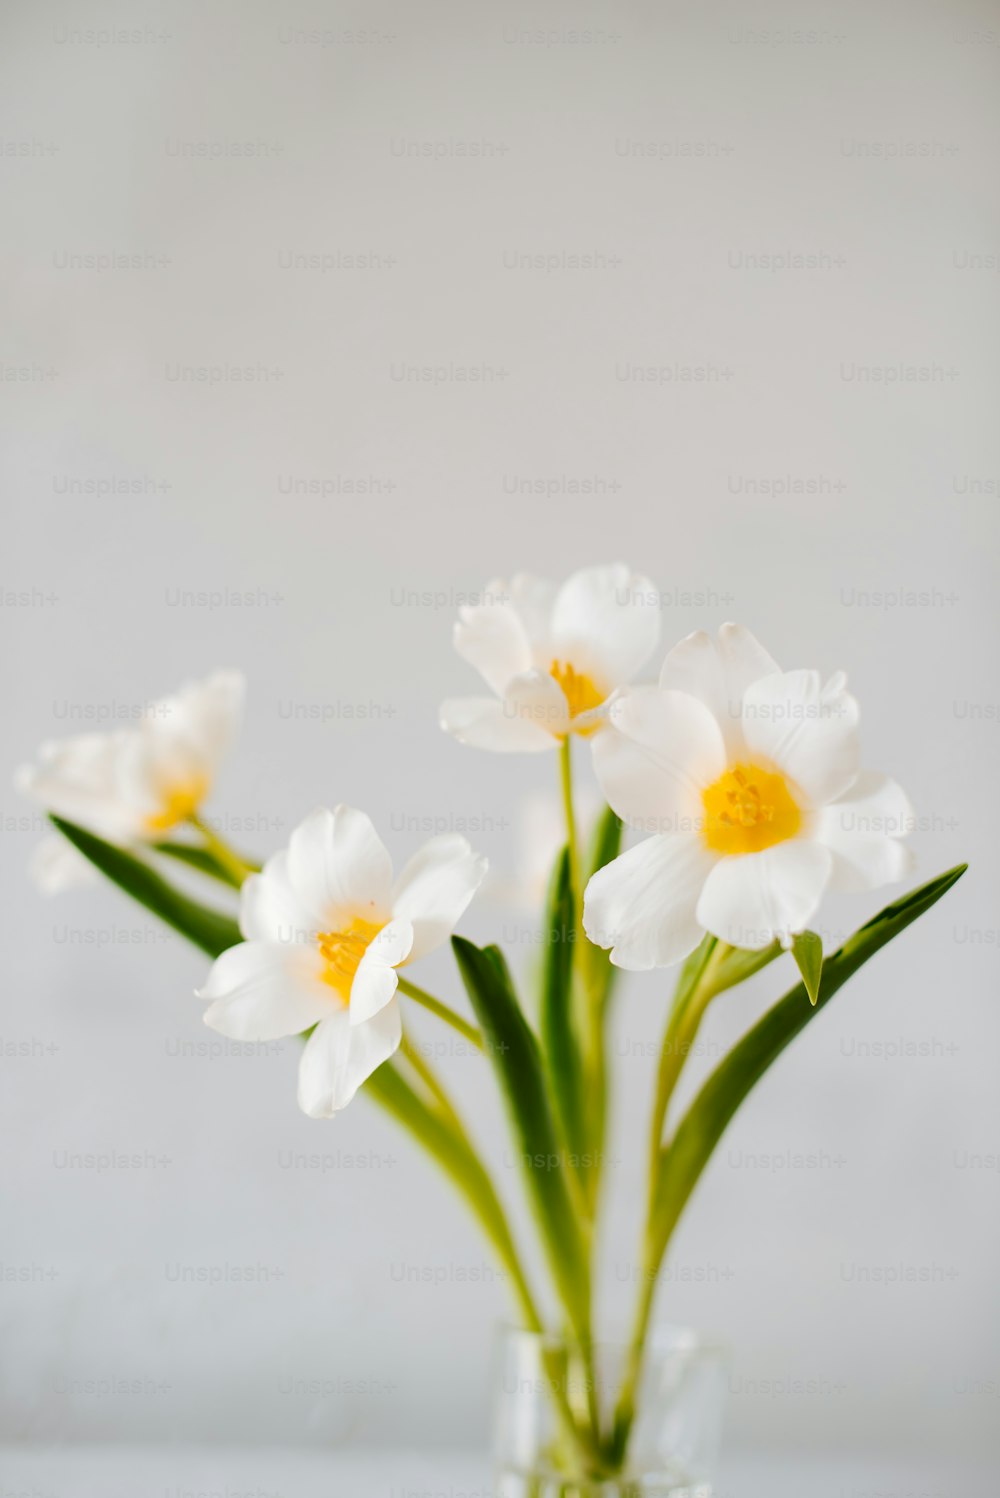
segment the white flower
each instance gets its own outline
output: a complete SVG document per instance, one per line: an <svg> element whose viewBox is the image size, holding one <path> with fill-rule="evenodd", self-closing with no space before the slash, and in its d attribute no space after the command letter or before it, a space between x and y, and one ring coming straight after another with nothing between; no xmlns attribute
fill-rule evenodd
<svg viewBox="0 0 1000 1498"><path fill-rule="evenodd" d="M292 834L288 848L270 859L261 873L247 879L241 890L240 928L246 940L218 957L199 996L212 1002L203 1017L211 1028L239 1041L265 1041L315 1028L302 1054L299 1077L299 1104L310 1117L327 1118L345 1107L368 1076L394 1053L401 1041L396 969L446 942L485 875L487 863L457 834L433 838L411 859L393 885L391 859L366 814L342 804L333 811L318 807Z"/></svg>
<svg viewBox="0 0 1000 1498"><path fill-rule="evenodd" d="M36 763L18 770L14 783L51 812L119 845L158 838L197 812L211 788L220 761L237 729L244 697L244 677L238 672L219 672L201 682L186 684L178 693L150 704L134 727L120 728L108 733L90 733L43 744ZM39 864L43 887L54 887L45 877L45 864Z"/></svg>
<svg viewBox="0 0 1000 1498"><path fill-rule="evenodd" d="M577 571L561 586L523 574L489 584L482 604L461 608L453 642L462 658L477 668L495 695L446 700L441 707L441 726L463 743L502 752L537 751L554 748L570 733L588 734L601 724L603 708L616 689L636 674L655 648L659 638L659 596L648 579L633 573L623 563Z"/></svg>
<svg viewBox="0 0 1000 1498"><path fill-rule="evenodd" d="M593 763L610 806L633 828L657 834L625 853L590 879L585 895L584 926L593 943L613 948L611 961L637 971L675 963L692 951L706 931L735 946L757 949L805 930L827 889L868 890L902 878L911 866L911 855L898 840L913 825L910 803L896 782L859 768L858 708L840 673L823 685L815 670L781 671L747 629L724 624L716 640L698 631L669 652L657 686L625 691L611 708L612 729L595 738Z"/></svg>

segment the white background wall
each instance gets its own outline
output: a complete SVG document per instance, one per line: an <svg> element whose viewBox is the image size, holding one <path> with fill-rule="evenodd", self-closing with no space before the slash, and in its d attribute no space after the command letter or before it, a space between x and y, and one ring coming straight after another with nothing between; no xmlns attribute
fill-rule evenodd
<svg viewBox="0 0 1000 1498"><path fill-rule="evenodd" d="M465 923L474 939L503 938L526 971L538 927L509 901L520 805L555 782L555 762L477 756L438 734L436 702L474 683L449 646L455 593L520 567L561 576L581 563L624 557L667 589L663 641L734 616L752 626L784 664L847 668L863 708L867 762L898 775L919 809L923 876L968 857L973 870L943 904L860 975L767 1079L725 1140L678 1238L663 1314L721 1332L734 1346L732 1439L775 1446L979 1449L998 1427L996 678L990 644L998 476L995 339L997 247L997 10L985 4L673 5L227 4L7 5L2 73L5 471L4 688L9 768L90 713L138 703L214 666L242 665L251 679L246 728L213 804L249 849L271 851L316 801L364 805L402 858L422 841L419 818L479 819L498 882ZM25 878L40 820L9 791L3 796L2 1196L0 1437L468 1443L486 1432L489 1339L506 1294L449 1190L364 1100L333 1124L312 1123L295 1109L296 1042L251 1057L209 1052L193 990L205 964L106 888L44 902ZM613 1329L628 1308L652 1045L662 1026L668 979L647 975L622 990L606 1314ZM478 1062L452 1055L443 1064L512 1191L500 1119ZM791 976L774 969L714 1015L700 1068ZM60 1168L63 1152L148 1151L147 1168L125 1173ZM874 911L878 898L831 901L822 918L831 940ZM401 366L486 366L487 384L399 378ZM370 270L283 269L289 256L376 256ZM251 366L253 382L179 380L176 366ZM208 1274L255 1266L255 1283L179 1284L178 1265ZM510 269L534 255L603 257L594 269ZM141 270L70 269L67 256L142 256ZM251 605L193 606L178 594L217 589L251 593ZM819 256L815 269L748 269L747 256ZM457 979L443 956L425 977L458 1002ZM140 40L99 45L94 29L137 28ZM102 480L136 481L137 494L94 495ZM289 1153L323 1155L324 1168L288 1168ZM927 368L931 378L885 382L901 365ZM871 1283L886 1268L918 1282Z"/></svg>

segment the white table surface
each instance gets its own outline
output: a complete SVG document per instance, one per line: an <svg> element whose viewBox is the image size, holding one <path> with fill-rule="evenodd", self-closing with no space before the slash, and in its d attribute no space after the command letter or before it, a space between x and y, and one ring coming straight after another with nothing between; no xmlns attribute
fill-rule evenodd
<svg viewBox="0 0 1000 1498"><path fill-rule="evenodd" d="M330 1452L267 1448L120 1446L39 1447L0 1447L0 1498L493 1498L488 1459L476 1452ZM717 1489L717 1498L996 1498L1000 1490L1000 1468L974 1464L959 1470L954 1464L839 1457L755 1455L729 1458Z"/></svg>

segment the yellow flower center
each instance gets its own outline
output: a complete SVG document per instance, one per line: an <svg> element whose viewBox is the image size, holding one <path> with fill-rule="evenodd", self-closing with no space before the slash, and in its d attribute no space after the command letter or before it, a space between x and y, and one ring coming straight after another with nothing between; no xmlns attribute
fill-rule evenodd
<svg viewBox="0 0 1000 1498"><path fill-rule="evenodd" d="M188 781L178 782L166 788L161 797L160 809L146 818L146 826L150 832L166 831L194 814L207 792L208 784L204 777L194 777Z"/></svg>
<svg viewBox="0 0 1000 1498"><path fill-rule="evenodd" d="M784 778L779 772L760 765L749 763L733 765L701 793L706 818L703 833L708 848L721 854L734 855L759 852L794 836L801 825L801 812Z"/></svg>
<svg viewBox="0 0 1000 1498"><path fill-rule="evenodd" d="M382 928L381 924L371 922L361 917L355 917L346 928L331 932L318 934L317 941L320 952L326 963L325 980L337 993L345 1007L349 1002L352 983L360 963L369 945Z"/></svg>
<svg viewBox="0 0 1000 1498"><path fill-rule="evenodd" d="M600 690L591 677L583 673L578 673L572 663L554 660L549 667L549 673L563 691L568 703L570 718L574 719L600 705L604 700L606 694ZM594 729L583 729L584 736Z"/></svg>

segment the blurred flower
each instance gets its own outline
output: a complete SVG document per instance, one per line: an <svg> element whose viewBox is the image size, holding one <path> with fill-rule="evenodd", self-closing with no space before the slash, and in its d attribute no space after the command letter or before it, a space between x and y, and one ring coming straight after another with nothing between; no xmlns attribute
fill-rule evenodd
<svg viewBox="0 0 1000 1498"><path fill-rule="evenodd" d="M624 691L611 709L612 730L594 740L594 768L609 803L631 828L656 834L619 857L590 880L585 897L584 926L591 941L612 949L612 962L636 971L675 963L692 951L706 931L735 946L758 949L806 929L826 890L868 890L899 879L911 868L911 853L898 841L913 825L910 803L896 782L859 768L858 708L840 672L823 685L815 670L781 671L748 630L729 624L715 638L694 632L669 652L658 685Z"/></svg>
<svg viewBox="0 0 1000 1498"><path fill-rule="evenodd" d="M500 752L537 751L554 748L570 733L589 735L600 725L608 698L640 669L655 648L659 638L659 595L647 579L631 572L624 563L579 570L560 586L523 574L487 585L484 603L463 608L454 630L454 646L462 658L477 668L495 695L446 700L441 706L441 726L463 743Z"/></svg>
<svg viewBox="0 0 1000 1498"><path fill-rule="evenodd" d="M248 878L241 890L240 928L246 940L220 954L199 997L212 1001L203 1018L210 1027L237 1041L264 1041L312 1030L300 1061L299 1104L310 1117L328 1118L346 1106L369 1075L395 1052L401 1040L397 969L447 941L486 873L486 863L460 835L434 837L411 859L393 885L391 859L366 814L342 804L332 811L319 807L293 832L288 848L270 859L260 874Z"/></svg>
<svg viewBox="0 0 1000 1498"><path fill-rule="evenodd" d="M49 811L114 843L156 840L195 814L210 791L219 764L236 731L242 711L245 683L241 673L226 670L182 687L178 693L150 704L135 727L117 729L107 734L91 733L42 744L36 764L21 767L14 783ZM63 888L71 881L72 861L46 862L44 854L32 867L43 889Z"/></svg>

